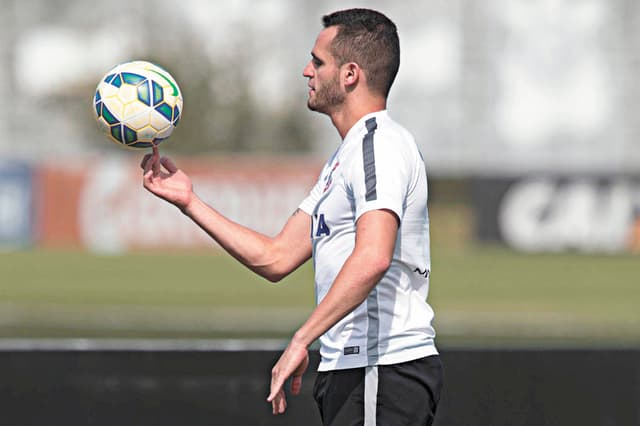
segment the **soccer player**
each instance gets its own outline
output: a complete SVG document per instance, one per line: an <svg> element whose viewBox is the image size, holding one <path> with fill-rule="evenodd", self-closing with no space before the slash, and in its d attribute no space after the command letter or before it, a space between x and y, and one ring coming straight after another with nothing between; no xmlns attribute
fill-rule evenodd
<svg viewBox="0 0 640 426"><path fill-rule="evenodd" d="M203 202L193 191L190 179L168 158L160 157L156 148L142 160L144 188L175 205L240 262L271 281L278 281L312 257L314 261L317 305L306 321L296 332L272 370L271 388L267 400L272 404L273 414L284 413L287 404L283 387L290 378L292 395L299 393L303 374L308 366L308 346L319 338L321 358L314 393L324 425L430 425L433 421L443 381L442 368L434 341L433 312L427 301L430 271L429 224L427 209L427 182L424 161L411 134L392 119L386 109L387 96L399 68L399 42L395 24L381 13L366 9L349 9L326 15L303 74L308 80L308 108L329 116L343 141L323 169L317 183L276 237L268 237L231 221Z"/></svg>

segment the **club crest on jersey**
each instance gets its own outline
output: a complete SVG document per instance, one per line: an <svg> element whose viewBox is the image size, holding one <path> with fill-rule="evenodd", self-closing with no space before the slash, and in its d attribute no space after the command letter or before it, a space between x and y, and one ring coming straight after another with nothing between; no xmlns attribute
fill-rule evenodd
<svg viewBox="0 0 640 426"><path fill-rule="evenodd" d="M325 186L323 190L324 193L328 190L332 183L333 177L333 173L337 168L340 164L339 160L334 165L329 173L325 178Z"/></svg>

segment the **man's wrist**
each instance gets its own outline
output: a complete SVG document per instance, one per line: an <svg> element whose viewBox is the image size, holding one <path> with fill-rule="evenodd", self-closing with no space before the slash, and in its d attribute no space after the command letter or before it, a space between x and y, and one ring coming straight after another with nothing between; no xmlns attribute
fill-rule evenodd
<svg viewBox="0 0 640 426"><path fill-rule="evenodd" d="M182 206L178 206L179 210L185 215L189 217L193 217L194 210L196 207L198 201L199 201L197 196L196 196L193 192L189 198L189 201L184 205Z"/></svg>
<svg viewBox="0 0 640 426"><path fill-rule="evenodd" d="M309 337L308 336L304 331L303 329L299 329L294 335L291 340L291 343L298 346L303 346L307 348L311 345L312 341L309 341Z"/></svg>

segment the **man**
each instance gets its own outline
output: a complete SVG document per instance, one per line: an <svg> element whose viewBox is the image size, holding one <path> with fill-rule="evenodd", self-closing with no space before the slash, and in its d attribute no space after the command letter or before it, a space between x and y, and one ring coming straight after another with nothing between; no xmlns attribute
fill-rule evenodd
<svg viewBox="0 0 640 426"><path fill-rule="evenodd" d="M308 365L308 346L319 338L321 358L314 393L324 425L423 425L432 423L442 386L442 369L434 343L433 312L426 301L430 272L429 223L427 211L427 181L422 157L411 135L388 116L386 109L386 100L399 66L399 43L395 25L385 16L372 10L350 9L323 16L324 28L319 34L303 73L309 85L308 108L329 116L343 141L325 166L315 187L275 237L267 237L231 221L204 203L193 191L190 179L167 158L160 158L157 149L142 160L144 188L177 206L234 257L253 271L272 281L278 281L313 256L318 304L307 320L297 331L272 370L271 391L267 399L271 403L274 414L284 413L286 406L284 383L291 377L291 393L299 394L302 376Z"/></svg>

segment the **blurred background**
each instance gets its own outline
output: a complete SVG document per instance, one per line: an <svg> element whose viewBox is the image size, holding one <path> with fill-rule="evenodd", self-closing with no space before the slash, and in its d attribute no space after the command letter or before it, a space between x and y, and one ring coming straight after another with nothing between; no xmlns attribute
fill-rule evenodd
<svg viewBox="0 0 640 426"><path fill-rule="evenodd" d="M100 3L80 0L0 0L0 215L0 340L4 348L34 348L45 339L67 338L73 348L91 347L90 338L115 339L126 346L149 339L253 339L263 348L280 348L314 306L313 271L308 263L275 287L244 270L172 207L143 191L138 163L145 152L121 149L100 133L93 117L92 100L98 81L116 64L139 58L159 64L176 78L184 94L184 112L177 130L160 148L193 177L196 190L205 200L236 221L273 236L311 188L324 161L341 141L328 119L307 110L304 69L325 13L351 6L380 9L399 25L402 65L389 99L389 113L413 133L425 157L429 174L432 265L430 301L436 312L437 343L445 354L457 350L626 350L640 347L640 93L636 79L640 68L640 3L630 0L543 0L297 1L115 0ZM640 422L637 410L627 418ZM613 401L605 412L618 412ZM493 420L481 424L513 424Z"/></svg>
<svg viewBox="0 0 640 426"><path fill-rule="evenodd" d="M209 239L171 207L153 198L141 188L138 163L144 152L120 149L98 131L90 104L98 81L116 64L137 58L155 62L170 71L182 87L185 103L182 121L163 149L194 177L199 194L236 221L274 235L311 187L323 162L341 141L328 119L306 109L306 80L301 75L326 12L362 4L342 1L300 2L277 0L224 2L185 0L178 7L170 1L1 1L0 34L0 192L0 240L3 276L0 292L0 335L8 337L145 335L200 336L287 336L313 307L312 272L308 266L277 287L267 286L218 252ZM435 305L440 340L457 344L504 342L523 344L551 339L555 345L587 340L591 344L640 343L639 279L640 223L640 128L636 119L640 97L635 79L639 66L637 26L640 6L629 0L495 0L488 2L431 0L407 2L368 1L364 6L382 10L397 22L402 46L401 68L389 100L389 112L415 135L426 160L430 181L433 270L431 302Z"/></svg>
<svg viewBox="0 0 640 426"><path fill-rule="evenodd" d="M119 148L98 132L90 103L98 80L117 63L139 58L154 62L170 71L184 91L184 117L170 140L161 146L196 180L196 189L206 200L238 222L274 235L311 187L324 160L341 142L327 118L306 110L306 81L301 75L326 12L362 4L331 1L307 3L279 0L225 2L185 0L178 7L170 1L1 1L0 34L0 200L0 234L2 278L0 293L0 335L9 337L76 336L288 336L313 307L312 273L308 265L279 287L267 286L218 252L206 236L171 207L153 198L141 188L138 163L143 153ZM637 26L640 5L626 0L494 0L489 2L429 0L409 2L368 1L364 6L383 10L398 24L403 62L388 105L391 114L413 132L425 156L430 179L433 272L431 300L436 309L440 341L455 344L535 344L539 342L637 345L640 340L640 321L637 253L640 249L640 129L636 118L640 97L635 80L639 65Z"/></svg>

